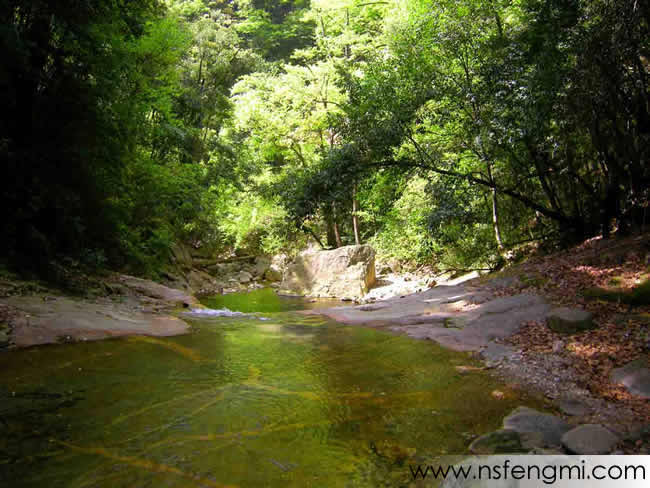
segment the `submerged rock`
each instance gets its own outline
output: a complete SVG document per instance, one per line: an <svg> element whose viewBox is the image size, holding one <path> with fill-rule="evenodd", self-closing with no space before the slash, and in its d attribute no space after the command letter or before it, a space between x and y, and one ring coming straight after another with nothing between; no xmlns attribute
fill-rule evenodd
<svg viewBox="0 0 650 488"><path fill-rule="evenodd" d="M294 294L317 297L333 297L357 300L364 296L375 282L375 251L369 245L347 246L327 251L307 251L300 254L292 264L288 266L281 286L282 290L290 294Z"/></svg>

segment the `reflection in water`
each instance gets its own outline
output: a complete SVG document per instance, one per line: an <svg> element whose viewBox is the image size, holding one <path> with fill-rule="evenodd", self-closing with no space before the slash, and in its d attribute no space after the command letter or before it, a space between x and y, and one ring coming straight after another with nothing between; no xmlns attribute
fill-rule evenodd
<svg viewBox="0 0 650 488"><path fill-rule="evenodd" d="M206 307L261 313L268 321L259 321L260 315L192 317L193 334L171 338L136 337L102 342L40 347L0 355L0 404L4 434L0 442L0 480L9 487L81 487L366 486L409 484L408 462L424 462L439 454L464 452L470 436L496 428L504 414L522 401L509 391L500 401L489 394L494 388L505 389L483 373L459 374L453 366L471 363L467 355L444 351L437 346L368 329L348 327L291 311L305 306L305 301L279 298L269 291L206 300Z"/></svg>

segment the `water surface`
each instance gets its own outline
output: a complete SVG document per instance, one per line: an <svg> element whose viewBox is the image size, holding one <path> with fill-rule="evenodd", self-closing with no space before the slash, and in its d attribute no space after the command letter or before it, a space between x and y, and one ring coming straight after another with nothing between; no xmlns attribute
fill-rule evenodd
<svg viewBox="0 0 650 488"><path fill-rule="evenodd" d="M316 315L303 315L294 310L320 305L303 300L277 297L271 290L206 299L206 306L261 313L230 317L193 317L193 334L170 338L135 337L98 342L37 347L0 355L0 477L0 485L16 487L147 487L292 486L337 487L409 486L408 462L426 462L436 455L464 452L472 436L498 428L504 415L523 401L483 372L460 374L454 366L473 364L468 355L447 351L433 344L363 328L343 326ZM496 388L506 393L501 400L491 394Z"/></svg>

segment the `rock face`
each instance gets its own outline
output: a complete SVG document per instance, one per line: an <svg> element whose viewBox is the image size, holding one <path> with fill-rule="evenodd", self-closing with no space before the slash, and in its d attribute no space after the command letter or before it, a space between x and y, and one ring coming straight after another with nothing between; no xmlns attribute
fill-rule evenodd
<svg viewBox="0 0 650 488"><path fill-rule="evenodd" d="M566 432L570 430L570 426L560 418L549 414L542 413L527 407L519 407L503 420L503 428L515 431L521 433L540 433L545 446L540 447L561 445L562 437Z"/></svg>
<svg viewBox="0 0 650 488"><path fill-rule="evenodd" d="M575 454L596 455L608 454L615 448L620 440L614 434L601 425L589 424L585 424L577 427L564 434L562 438L562 444L568 451Z"/></svg>
<svg viewBox="0 0 650 488"><path fill-rule="evenodd" d="M650 400L650 369L644 360L638 360L629 363L622 367L614 369L611 374L611 379L613 383L624 385L630 393Z"/></svg>
<svg viewBox="0 0 650 488"><path fill-rule="evenodd" d="M288 266L280 289L286 293L317 297L331 297L351 299L358 299L365 295L375 282L375 251L369 245L347 246L327 251L307 251L300 254L292 264Z"/></svg>
<svg viewBox="0 0 650 488"><path fill-rule="evenodd" d="M560 307L552 310L547 317L547 325L554 331L560 333L571 334L586 330L591 329L596 325L593 322L591 313L583 310L564 307Z"/></svg>

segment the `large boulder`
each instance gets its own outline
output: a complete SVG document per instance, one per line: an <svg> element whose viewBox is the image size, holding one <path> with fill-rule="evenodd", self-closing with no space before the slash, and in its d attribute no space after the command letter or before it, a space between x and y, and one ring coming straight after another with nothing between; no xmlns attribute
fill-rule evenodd
<svg viewBox="0 0 650 488"><path fill-rule="evenodd" d="M368 292L375 282L375 252L372 247L365 245L359 246L347 246L327 251L317 251L311 250L301 253L292 264L287 267L281 287L281 292L316 297L331 297L349 299L359 299Z"/></svg>

